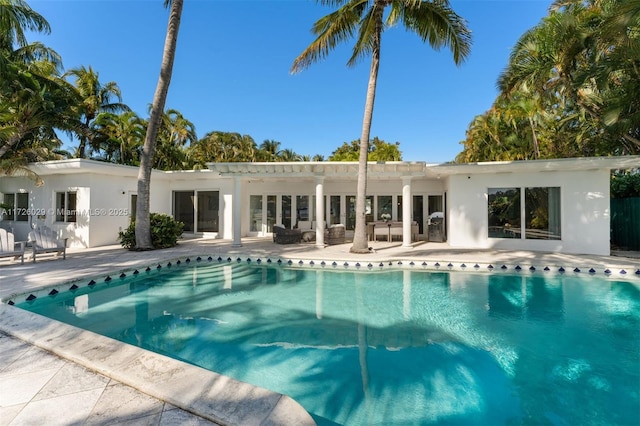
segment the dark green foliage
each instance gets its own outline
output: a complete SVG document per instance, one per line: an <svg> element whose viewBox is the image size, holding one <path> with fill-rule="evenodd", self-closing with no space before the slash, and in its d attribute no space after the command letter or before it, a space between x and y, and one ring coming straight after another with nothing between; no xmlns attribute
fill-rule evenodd
<svg viewBox="0 0 640 426"><path fill-rule="evenodd" d="M620 198L611 200L611 243L614 248L625 250L640 250L640 197L636 197Z"/></svg>
<svg viewBox="0 0 640 426"><path fill-rule="evenodd" d="M184 227L184 223L177 221L169 215L157 213L150 213L150 225L151 239L154 249L170 248L177 245L177 240L181 237ZM119 232L118 238L125 249L135 250L136 239L135 234L135 222L133 219L128 228L123 232Z"/></svg>
<svg viewBox="0 0 640 426"><path fill-rule="evenodd" d="M611 175L611 198L623 198L640 197L640 172L631 172L628 171L624 172L616 172Z"/></svg>
<svg viewBox="0 0 640 426"><path fill-rule="evenodd" d="M402 161L402 154L399 148L400 142L388 143L376 137L375 137L369 142L368 161ZM355 140L349 143L344 142L342 146L333 151L328 160L331 161L359 161L360 144L360 140Z"/></svg>

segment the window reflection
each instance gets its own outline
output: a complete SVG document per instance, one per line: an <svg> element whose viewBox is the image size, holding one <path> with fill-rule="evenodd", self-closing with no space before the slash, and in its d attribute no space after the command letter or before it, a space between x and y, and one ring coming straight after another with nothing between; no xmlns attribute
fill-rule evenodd
<svg viewBox="0 0 640 426"><path fill-rule="evenodd" d="M521 229L520 196L520 188L490 188L488 191L488 238L520 238Z"/></svg>

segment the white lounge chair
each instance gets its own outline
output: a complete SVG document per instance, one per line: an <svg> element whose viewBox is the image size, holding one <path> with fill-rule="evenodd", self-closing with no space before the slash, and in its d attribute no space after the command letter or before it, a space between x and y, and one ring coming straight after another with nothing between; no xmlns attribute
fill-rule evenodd
<svg viewBox="0 0 640 426"><path fill-rule="evenodd" d="M0 228L0 258L9 257L13 257L15 261L20 257L22 265L24 263L25 241L16 242L14 239L14 234L4 229Z"/></svg>
<svg viewBox="0 0 640 426"><path fill-rule="evenodd" d="M57 234L54 231L47 227L38 227L29 233L29 241L31 244L33 250L32 255L33 262L36 262L36 254L47 253L54 253L58 255L62 254L63 259L66 259L66 252L67 238L58 238Z"/></svg>

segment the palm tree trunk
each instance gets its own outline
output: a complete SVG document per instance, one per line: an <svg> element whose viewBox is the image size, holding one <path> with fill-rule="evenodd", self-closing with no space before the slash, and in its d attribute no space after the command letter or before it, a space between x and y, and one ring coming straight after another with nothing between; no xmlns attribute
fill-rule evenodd
<svg viewBox="0 0 640 426"><path fill-rule="evenodd" d="M4 157L22 138L26 134L27 130L26 126L21 126L15 130L14 135L9 137L5 144L0 147L0 158Z"/></svg>
<svg viewBox="0 0 640 426"><path fill-rule="evenodd" d="M78 158L82 159L86 158L86 146L89 139L87 135L89 134L90 124L91 118L85 117L84 127L82 130L84 134L80 135L78 148L77 155Z"/></svg>
<svg viewBox="0 0 640 426"><path fill-rule="evenodd" d="M19 140L19 138L12 137L1 147L0 148L0 158L2 158Z"/></svg>
<svg viewBox="0 0 640 426"><path fill-rule="evenodd" d="M540 158L540 154L539 145L536 132L535 131L535 126L532 118L528 116L528 120L531 128L534 147L534 151L535 157L536 160Z"/></svg>
<svg viewBox="0 0 640 426"><path fill-rule="evenodd" d="M385 7L380 5L376 18L376 33L374 37L370 75L367 92L360 145L356 198L356 215L355 228L353 242L350 252L355 253L369 253L366 231L366 211L365 213L367 186L367 164L369 145L370 132L372 120L376 89L377 80L380 58L380 53L382 26L382 13Z"/></svg>
<svg viewBox="0 0 640 426"><path fill-rule="evenodd" d="M135 220L136 250L147 250L153 248L150 230L150 190L151 170L155 148L157 135L171 79L183 4L183 0L172 0L160 74L153 100L149 123L141 156L138 178L137 210Z"/></svg>

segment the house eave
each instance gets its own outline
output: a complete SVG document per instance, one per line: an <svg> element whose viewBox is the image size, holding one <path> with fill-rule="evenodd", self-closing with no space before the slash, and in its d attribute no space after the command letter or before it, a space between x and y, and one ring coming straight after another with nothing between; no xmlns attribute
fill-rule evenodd
<svg viewBox="0 0 640 426"><path fill-rule="evenodd" d="M447 176L465 174L483 174L537 172L574 171L631 169L640 167L640 156L635 156L587 157L544 160L507 161L493 162L483 162L460 164L445 164L435 165L428 168L428 174L435 176Z"/></svg>

